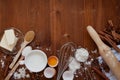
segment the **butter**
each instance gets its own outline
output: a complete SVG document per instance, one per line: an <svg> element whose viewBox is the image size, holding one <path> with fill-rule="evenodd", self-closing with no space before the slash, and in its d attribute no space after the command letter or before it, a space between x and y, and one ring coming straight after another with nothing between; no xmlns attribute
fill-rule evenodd
<svg viewBox="0 0 120 80"><path fill-rule="evenodd" d="M4 33L2 38L0 42L0 46L10 51L12 51L15 46L17 42L18 38L17 38L13 35L16 35L12 32L14 31L8 31L7 33L7 29Z"/></svg>
<svg viewBox="0 0 120 80"><path fill-rule="evenodd" d="M9 29L11 30L5 30L5 34L8 45L13 45L15 42L16 37L13 29Z"/></svg>

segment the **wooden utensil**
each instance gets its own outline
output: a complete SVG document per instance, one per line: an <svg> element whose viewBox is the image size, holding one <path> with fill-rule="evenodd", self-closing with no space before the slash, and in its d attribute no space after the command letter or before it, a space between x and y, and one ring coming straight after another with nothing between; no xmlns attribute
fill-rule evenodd
<svg viewBox="0 0 120 80"><path fill-rule="evenodd" d="M35 35L34 31L29 31L25 34L24 41L22 44L20 49L15 57L12 62L9 66L10 69L12 69L19 57L24 47L28 44L33 40Z"/></svg>
<svg viewBox="0 0 120 80"><path fill-rule="evenodd" d="M19 60L9 73L6 77L5 80L9 80L19 65L19 62L24 59L24 56L21 56L21 58Z"/></svg>
<svg viewBox="0 0 120 80"><path fill-rule="evenodd" d="M100 54L111 70L118 80L120 80L120 64L116 57L115 56L112 52L110 48L110 47L105 44L104 43L100 38L96 31L94 30L92 26L88 26L87 29L87 30L91 37L94 41L98 47L99 51Z"/></svg>

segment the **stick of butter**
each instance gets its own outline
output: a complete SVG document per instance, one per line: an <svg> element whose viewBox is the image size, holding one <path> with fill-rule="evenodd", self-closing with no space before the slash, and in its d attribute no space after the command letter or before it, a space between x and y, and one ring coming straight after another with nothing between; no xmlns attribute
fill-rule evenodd
<svg viewBox="0 0 120 80"><path fill-rule="evenodd" d="M10 30L5 30L4 34L5 32L5 34L8 45L13 45L15 42L16 37L13 29L8 29Z"/></svg>
<svg viewBox="0 0 120 80"><path fill-rule="evenodd" d="M10 51L12 51L16 44L18 39L18 38L13 36L16 34L13 34L13 31L11 34L11 30L10 32L5 33L5 31L2 38L0 42L0 46ZM9 34L8 35L8 33L9 33Z"/></svg>

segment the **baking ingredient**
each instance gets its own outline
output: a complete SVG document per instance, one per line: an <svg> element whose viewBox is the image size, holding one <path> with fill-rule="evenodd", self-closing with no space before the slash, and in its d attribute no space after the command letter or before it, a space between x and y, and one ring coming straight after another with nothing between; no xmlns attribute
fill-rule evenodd
<svg viewBox="0 0 120 80"><path fill-rule="evenodd" d="M15 80L16 79L26 78L30 78L30 75L28 74L26 74L26 70L23 66L22 68L20 68L15 72L13 76Z"/></svg>
<svg viewBox="0 0 120 80"><path fill-rule="evenodd" d="M8 29L10 30L5 30L5 34L8 45L13 45L15 42L16 41L16 37L13 29Z"/></svg>
<svg viewBox="0 0 120 80"><path fill-rule="evenodd" d="M15 40L13 41L10 40L13 39L13 36L8 36L6 37L5 33L4 33L2 38L0 42L0 46L10 51L12 51L16 44L18 39L16 37ZM9 43L8 44L8 42L9 42ZM10 45L9 46L9 44L10 44Z"/></svg>
<svg viewBox="0 0 120 80"><path fill-rule="evenodd" d="M63 76L63 80L73 80L74 78L74 74L70 71L66 71L64 72L62 78Z"/></svg>
<svg viewBox="0 0 120 80"><path fill-rule="evenodd" d="M55 69L51 67L47 67L44 71L44 76L47 78L51 78L56 74L56 70Z"/></svg>
<svg viewBox="0 0 120 80"><path fill-rule="evenodd" d="M70 61L72 62L69 62L69 70L73 73L75 73L77 69L80 69L81 65L80 64L74 57L70 57L69 61ZM72 61L71 60L72 58Z"/></svg>
<svg viewBox="0 0 120 80"><path fill-rule="evenodd" d="M58 64L58 58L55 56L50 56L48 59L48 65L51 67L56 67Z"/></svg>
<svg viewBox="0 0 120 80"><path fill-rule="evenodd" d="M84 48L80 48L76 50L75 55L76 60L80 62L84 62L88 59L89 55L88 51Z"/></svg>
<svg viewBox="0 0 120 80"><path fill-rule="evenodd" d="M2 68L4 68L5 64L5 63L2 59L0 60Z"/></svg>

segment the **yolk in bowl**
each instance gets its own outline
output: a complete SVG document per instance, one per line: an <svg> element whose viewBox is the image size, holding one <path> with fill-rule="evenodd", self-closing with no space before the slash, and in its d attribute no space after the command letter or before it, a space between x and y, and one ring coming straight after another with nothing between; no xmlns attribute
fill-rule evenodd
<svg viewBox="0 0 120 80"><path fill-rule="evenodd" d="M48 65L51 67L56 67L58 63L58 58L55 56L50 56L48 59Z"/></svg>

